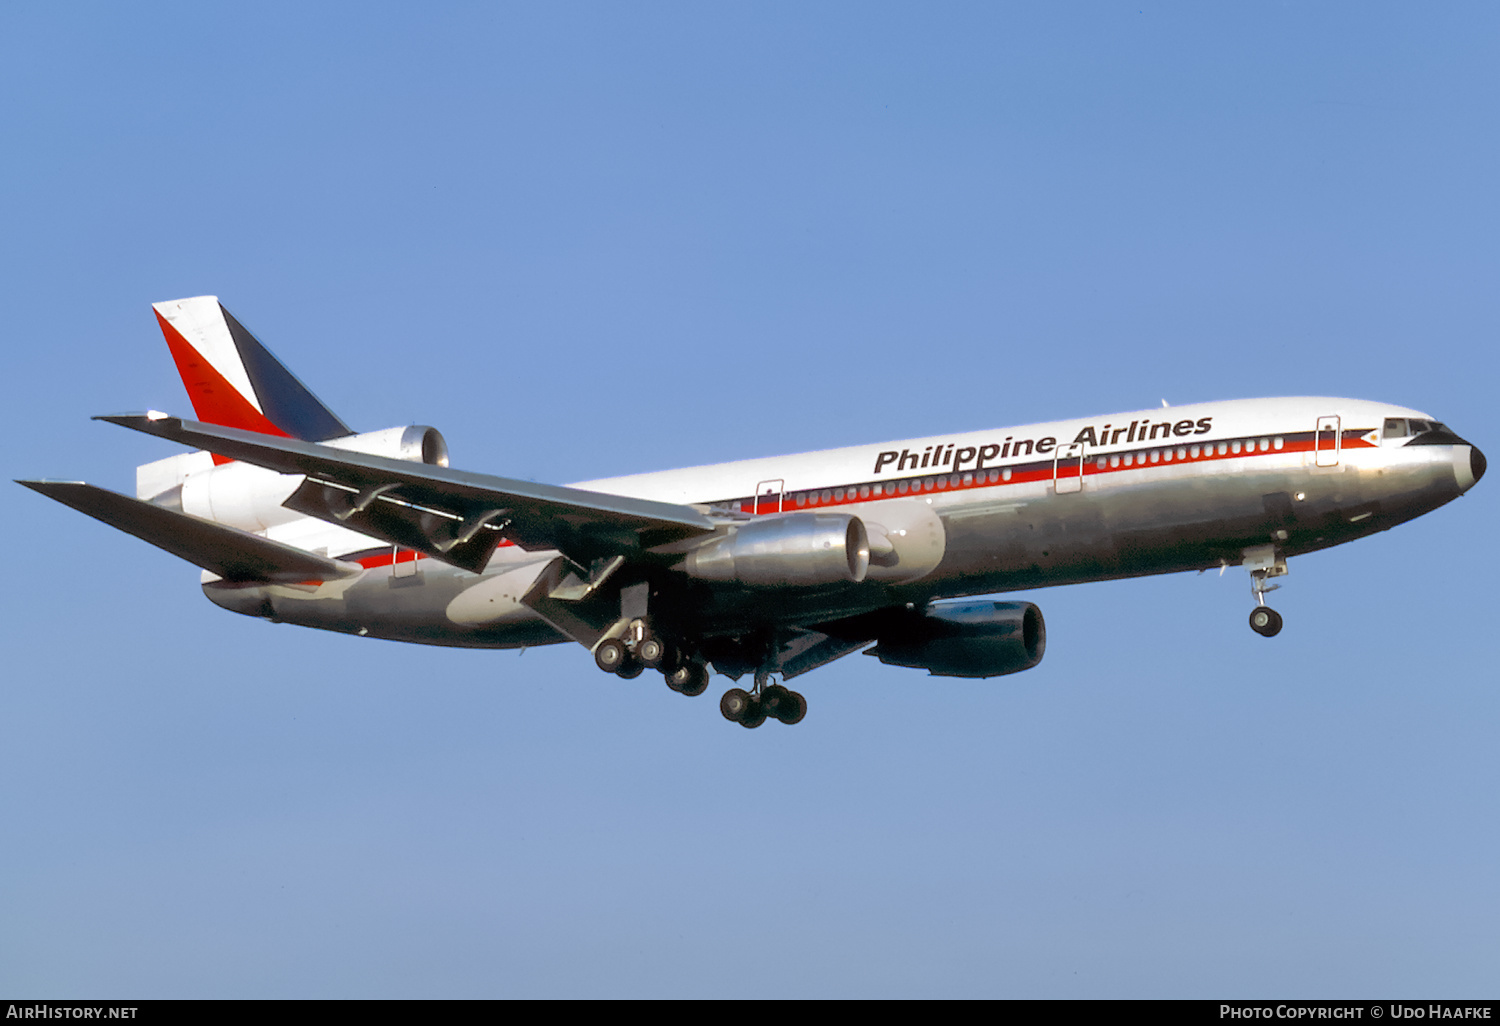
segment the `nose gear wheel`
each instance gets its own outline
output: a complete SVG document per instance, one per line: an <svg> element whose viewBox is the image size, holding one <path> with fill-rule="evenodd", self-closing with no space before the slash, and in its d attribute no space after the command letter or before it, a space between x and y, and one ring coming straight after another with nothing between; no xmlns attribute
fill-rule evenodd
<svg viewBox="0 0 1500 1026"><path fill-rule="evenodd" d="M1249 621L1252 630L1265 637L1271 637L1279 633L1283 625L1283 620L1280 614L1269 606L1262 605L1255 608L1250 614Z"/></svg>

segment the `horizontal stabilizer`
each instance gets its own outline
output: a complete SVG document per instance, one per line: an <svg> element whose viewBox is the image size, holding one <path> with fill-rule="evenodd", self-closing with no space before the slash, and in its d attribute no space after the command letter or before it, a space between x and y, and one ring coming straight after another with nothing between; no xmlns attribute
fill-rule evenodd
<svg viewBox="0 0 1500 1026"><path fill-rule="evenodd" d="M137 537L228 580L291 583L348 577L362 572L360 565L322 556L228 526L222 525L85 483L41 480L16 482Z"/></svg>
<svg viewBox="0 0 1500 1026"><path fill-rule="evenodd" d="M631 553L713 532L717 524L693 507L491 476L358 452L151 413L96 418L282 473L306 475L307 480L286 503L291 509L420 551L449 564L479 572L502 536L526 550L557 549L584 567L600 556Z"/></svg>

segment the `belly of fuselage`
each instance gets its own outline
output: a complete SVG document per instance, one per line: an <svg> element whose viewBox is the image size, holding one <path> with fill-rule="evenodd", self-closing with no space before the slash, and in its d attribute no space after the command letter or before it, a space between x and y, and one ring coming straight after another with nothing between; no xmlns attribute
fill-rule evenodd
<svg viewBox="0 0 1500 1026"><path fill-rule="evenodd" d="M1329 468L1290 459L1278 466L1234 468L1161 467L1088 479L1077 493L1037 495L990 511L955 508L943 512L948 550L932 581L917 586L934 594L974 594L1166 573L1241 563L1246 548L1273 545L1282 557L1303 554L1378 532L1436 508L1460 495L1448 451L1395 450L1354 455Z"/></svg>

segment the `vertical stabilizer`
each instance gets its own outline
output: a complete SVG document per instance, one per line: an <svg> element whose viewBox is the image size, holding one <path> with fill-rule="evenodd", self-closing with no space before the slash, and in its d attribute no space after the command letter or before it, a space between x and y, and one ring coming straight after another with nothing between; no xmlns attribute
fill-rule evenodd
<svg viewBox="0 0 1500 1026"><path fill-rule="evenodd" d="M307 441L324 441L354 433L210 295L152 304L154 311L199 421Z"/></svg>

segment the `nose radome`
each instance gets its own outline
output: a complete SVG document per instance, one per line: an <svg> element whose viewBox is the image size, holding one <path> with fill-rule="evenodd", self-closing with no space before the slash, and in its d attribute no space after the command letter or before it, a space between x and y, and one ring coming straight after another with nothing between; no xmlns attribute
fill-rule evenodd
<svg viewBox="0 0 1500 1026"><path fill-rule="evenodd" d="M1470 470L1475 482L1482 478L1487 468L1487 462L1481 450L1476 446L1470 446Z"/></svg>

